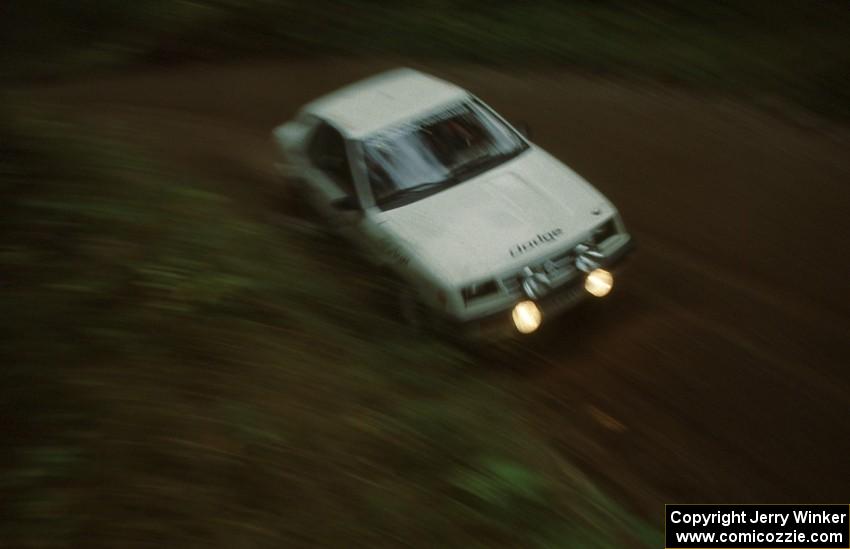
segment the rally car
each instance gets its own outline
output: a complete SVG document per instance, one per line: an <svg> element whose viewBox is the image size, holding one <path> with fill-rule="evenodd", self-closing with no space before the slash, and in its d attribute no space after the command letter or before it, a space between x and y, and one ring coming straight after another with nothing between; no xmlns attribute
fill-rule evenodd
<svg viewBox="0 0 850 549"><path fill-rule="evenodd" d="M372 260L394 272L400 281L399 309L407 320L429 318L473 336L502 335L534 332L545 322L589 296L603 297L613 289L613 270L632 248L632 241L614 205L579 175L537 146L473 94L451 83L411 69L397 69L355 83L305 105L292 120L273 130L284 180L313 207L319 218L358 245Z"/></svg>

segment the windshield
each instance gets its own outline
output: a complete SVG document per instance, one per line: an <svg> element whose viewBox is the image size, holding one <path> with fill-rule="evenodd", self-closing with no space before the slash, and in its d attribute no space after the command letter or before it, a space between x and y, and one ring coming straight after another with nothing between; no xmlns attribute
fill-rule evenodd
<svg viewBox="0 0 850 549"><path fill-rule="evenodd" d="M466 101L424 118L397 126L366 139L363 144L368 177L377 205L383 209L401 206L465 180L506 161L526 149L527 145L518 135L485 108L472 101Z"/></svg>

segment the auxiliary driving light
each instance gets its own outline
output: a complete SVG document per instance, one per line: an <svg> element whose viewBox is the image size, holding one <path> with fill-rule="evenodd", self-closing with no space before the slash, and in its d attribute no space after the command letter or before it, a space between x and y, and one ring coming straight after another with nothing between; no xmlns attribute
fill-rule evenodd
<svg viewBox="0 0 850 549"><path fill-rule="evenodd" d="M527 334L535 331L540 325L542 321L542 314L540 310L533 301L526 300L516 304L512 312L512 319L517 329L520 333Z"/></svg>
<svg viewBox="0 0 850 549"><path fill-rule="evenodd" d="M596 297L604 297L610 292L613 286L613 275L609 272L600 268L598 268L591 271L587 274L584 287L592 295Z"/></svg>

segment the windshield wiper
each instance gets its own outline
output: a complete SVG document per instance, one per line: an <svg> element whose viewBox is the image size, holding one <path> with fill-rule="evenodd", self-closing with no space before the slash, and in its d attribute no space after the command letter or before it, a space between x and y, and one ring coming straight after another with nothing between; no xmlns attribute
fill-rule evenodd
<svg viewBox="0 0 850 549"><path fill-rule="evenodd" d="M399 189L381 198L378 202L379 205L383 205L395 202L400 199L425 192L437 190L437 188L445 186L453 182L454 178L451 177L440 180L420 183L412 186Z"/></svg>

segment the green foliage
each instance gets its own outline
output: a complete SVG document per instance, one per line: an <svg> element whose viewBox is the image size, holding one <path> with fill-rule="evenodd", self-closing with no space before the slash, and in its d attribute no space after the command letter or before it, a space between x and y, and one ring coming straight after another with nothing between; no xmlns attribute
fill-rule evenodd
<svg viewBox="0 0 850 549"><path fill-rule="evenodd" d="M364 268L325 239L306 239L254 220L207 182L185 181L141 151L100 137L86 125L64 121L62 113L20 107L0 125L0 182L6 199L0 205L0 270L3 274L0 389L7 429L0 494L6 510L0 522L0 537L11 546L123 546L154 539L158 546L279 547L286 544L317 546L477 546L614 547L655 545L658 534L607 501L602 501L583 478L564 465L522 421L522 407L506 390L489 384L462 351L411 332L374 307L382 281L357 276Z"/></svg>
<svg viewBox="0 0 850 549"><path fill-rule="evenodd" d="M527 500L540 502L544 500L542 493L546 485L545 481L537 474L517 464L490 458L483 461L480 466L481 470L466 471L456 477L453 483L458 487L491 505L504 509L511 509L517 500Z"/></svg>

